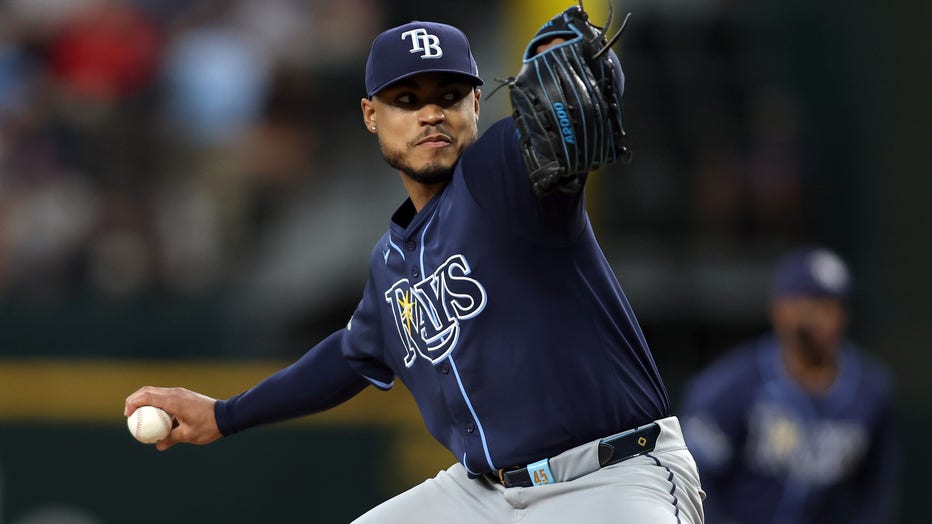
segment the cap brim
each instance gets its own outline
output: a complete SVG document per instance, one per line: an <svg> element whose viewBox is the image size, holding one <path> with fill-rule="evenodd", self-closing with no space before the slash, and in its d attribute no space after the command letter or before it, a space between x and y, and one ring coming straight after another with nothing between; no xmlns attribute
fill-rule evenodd
<svg viewBox="0 0 932 524"><path fill-rule="evenodd" d="M411 77L426 73L447 73L463 77L472 81L473 85L480 86L484 84L483 80L479 77L475 75L469 74L459 70L444 69L429 69L410 72L393 79L377 87L371 92L369 93L369 97L374 96L383 90L400 81Z"/></svg>

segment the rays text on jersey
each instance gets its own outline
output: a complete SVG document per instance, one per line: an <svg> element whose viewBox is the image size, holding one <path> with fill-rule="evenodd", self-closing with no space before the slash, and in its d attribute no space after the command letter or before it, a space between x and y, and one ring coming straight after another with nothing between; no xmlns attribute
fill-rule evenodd
<svg viewBox="0 0 932 524"><path fill-rule="evenodd" d="M406 279L397 280L385 293L386 302L391 309L397 330L405 352L404 363L409 367L413 365L418 355L436 364L452 352L459 338L461 321L475 317L484 309L487 301L486 291L478 281L469 277L471 269L465 257L459 254L450 257L430 275L413 285Z"/></svg>

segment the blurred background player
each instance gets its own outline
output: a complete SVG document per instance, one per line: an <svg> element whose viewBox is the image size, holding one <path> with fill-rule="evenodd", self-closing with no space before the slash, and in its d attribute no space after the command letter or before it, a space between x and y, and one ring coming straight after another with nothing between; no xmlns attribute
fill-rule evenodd
<svg viewBox="0 0 932 524"><path fill-rule="evenodd" d="M686 440L699 466L702 484L708 495L705 506L710 523L891 523L896 483L896 448L891 413L892 381L883 367L863 354L846 338L846 302L851 286L847 266L835 253L823 248L804 248L784 256L775 270L771 308L773 332L743 343L696 376L687 389L681 413Z"/></svg>

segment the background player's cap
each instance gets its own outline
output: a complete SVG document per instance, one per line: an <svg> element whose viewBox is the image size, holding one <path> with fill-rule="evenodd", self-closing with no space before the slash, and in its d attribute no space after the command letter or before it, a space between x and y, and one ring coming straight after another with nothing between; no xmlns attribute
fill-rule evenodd
<svg viewBox="0 0 932 524"><path fill-rule="evenodd" d="M373 42L366 66L366 84L367 94L370 98L384 88L400 80L424 72L446 72L457 73L469 78L476 86L484 83L478 75L478 69L466 35L455 27L441 23L415 21L390 29L377 36Z"/></svg>
<svg viewBox="0 0 932 524"><path fill-rule="evenodd" d="M843 300L848 296L851 284L848 270L842 259L836 254L826 248L804 248L783 256L778 263L774 278L773 294L775 298L794 296L829 298Z"/></svg>

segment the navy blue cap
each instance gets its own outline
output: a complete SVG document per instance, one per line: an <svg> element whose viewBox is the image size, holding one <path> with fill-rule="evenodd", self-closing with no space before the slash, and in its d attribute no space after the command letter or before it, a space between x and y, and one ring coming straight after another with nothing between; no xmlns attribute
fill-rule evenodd
<svg viewBox="0 0 932 524"><path fill-rule="evenodd" d="M366 67L366 83L367 95L371 97L387 86L405 78L425 72L446 72L462 74L470 79L477 85L484 83L479 76L476 62L471 52L469 43L465 34L455 27L441 23L414 21L407 24L390 29L377 36L372 44Z"/></svg>
<svg viewBox="0 0 932 524"><path fill-rule="evenodd" d="M790 253L781 258L777 265L774 277L773 294L775 298L793 296L837 299L842 301L848 296L851 284L848 270L842 259L836 253L824 248L805 248Z"/></svg>

